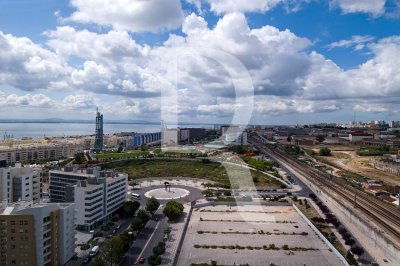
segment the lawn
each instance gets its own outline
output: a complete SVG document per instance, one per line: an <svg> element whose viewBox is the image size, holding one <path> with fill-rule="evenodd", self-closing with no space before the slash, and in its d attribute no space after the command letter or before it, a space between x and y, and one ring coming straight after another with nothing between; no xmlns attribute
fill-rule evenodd
<svg viewBox="0 0 400 266"><path fill-rule="evenodd" d="M229 178L225 167L219 163L215 162L191 160L180 160L158 159L139 159L135 160L129 160L107 163L102 165L102 168L107 169L114 169L120 172L124 172L128 174L130 180L139 179L150 177L175 177L180 176L206 179L224 184L228 184L231 183L233 187L251 186L254 180L257 186L258 187L267 187L278 188L282 185L280 182L256 171L251 171L252 178L247 178L247 181L244 177L248 170L242 167L229 165L229 170L231 178Z"/></svg>
<svg viewBox="0 0 400 266"><path fill-rule="evenodd" d="M134 158L142 156L146 154L148 154L148 152L138 151L130 151L132 152L124 153L103 153L97 154L95 155L96 159L113 159L130 158Z"/></svg>

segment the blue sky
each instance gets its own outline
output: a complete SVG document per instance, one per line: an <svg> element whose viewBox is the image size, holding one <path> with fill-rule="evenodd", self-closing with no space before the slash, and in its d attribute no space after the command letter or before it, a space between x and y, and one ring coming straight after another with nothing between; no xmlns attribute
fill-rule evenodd
<svg viewBox="0 0 400 266"><path fill-rule="evenodd" d="M242 108L253 109L251 123L270 124L286 124L320 122L348 122L356 111L360 119L367 120L378 119L399 120L400 86L400 39L399 0L352 1L348 0L255 0L250 3L243 0L159 0L139 1L117 0L113 1L85 0L1 0L0 8L0 118L42 118L58 116L62 118L90 118L98 105L108 119L134 119L155 121L161 118L160 94L169 98L178 87L178 105L171 99L167 99L170 114L177 114L181 121L222 123L231 121L234 113ZM255 91L254 106L239 106L233 87L233 82L227 71L212 59L205 59L197 50L214 49L230 55L239 60L247 70ZM181 55L177 74L170 69L173 61Z"/></svg>

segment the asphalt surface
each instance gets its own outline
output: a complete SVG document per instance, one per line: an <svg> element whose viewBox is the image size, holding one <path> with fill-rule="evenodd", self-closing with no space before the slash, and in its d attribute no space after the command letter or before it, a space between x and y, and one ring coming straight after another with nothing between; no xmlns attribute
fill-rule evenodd
<svg viewBox="0 0 400 266"><path fill-rule="evenodd" d="M167 219L162 212L164 207L160 207L153 216L151 220L147 223L145 227L138 235L136 239L129 250L121 261L120 266L128 266L135 265L136 262L139 265L148 265L148 257L153 254L153 248L163 239L164 235L164 231L167 227ZM196 188L183 185L173 185L172 183L171 187L180 188L188 190L190 193L188 196L175 200L184 203L202 198L204 198L200 190ZM147 199L144 195L147 191L155 189L164 188L164 185L153 185L150 187L141 188L137 188L133 191L141 196L141 199L139 201L142 207L146 206ZM139 264L138 261L141 256L142 256L146 259L144 264ZM169 200L159 200L162 205Z"/></svg>
<svg viewBox="0 0 400 266"><path fill-rule="evenodd" d="M151 220L147 223L144 229L138 234L137 238L132 245L130 249L121 261L120 266L126 266L135 265L134 263L138 262L140 255L146 258L145 263L140 265L148 265L147 258L152 254L152 250L163 238L167 223L166 218L162 213L160 208L153 216Z"/></svg>

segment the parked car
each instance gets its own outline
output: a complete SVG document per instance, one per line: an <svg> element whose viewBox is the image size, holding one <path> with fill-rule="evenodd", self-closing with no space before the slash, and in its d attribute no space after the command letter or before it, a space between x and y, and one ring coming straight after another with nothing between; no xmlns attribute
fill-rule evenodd
<svg viewBox="0 0 400 266"><path fill-rule="evenodd" d="M146 259L144 258L146 257L141 256L139 259L139 263L142 264L144 264Z"/></svg>

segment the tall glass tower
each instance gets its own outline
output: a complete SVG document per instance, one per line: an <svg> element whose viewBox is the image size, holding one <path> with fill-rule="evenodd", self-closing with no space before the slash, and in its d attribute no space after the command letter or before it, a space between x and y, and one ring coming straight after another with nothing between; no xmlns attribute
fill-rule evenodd
<svg viewBox="0 0 400 266"><path fill-rule="evenodd" d="M98 110L98 108L97 107L96 124L95 138L94 149L97 153L98 152L103 150L103 116Z"/></svg>

